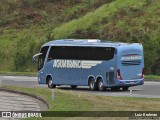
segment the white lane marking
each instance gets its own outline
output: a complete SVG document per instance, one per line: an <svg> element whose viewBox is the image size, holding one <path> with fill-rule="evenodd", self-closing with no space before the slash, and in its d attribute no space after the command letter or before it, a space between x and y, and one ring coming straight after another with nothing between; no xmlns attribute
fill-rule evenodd
<svg viewBox="0 0 160 120"><path fill-rule="evenodd" d="M142 91L144 89L130 89L133 91Z"/></svg>
<svg viewBox="0 0 160 120"><path fill-rule="evenodd" d="M39 78L35 77L21 76L1 76L1 80L6 80L19 81L38 81L38 79Z"/></svg>

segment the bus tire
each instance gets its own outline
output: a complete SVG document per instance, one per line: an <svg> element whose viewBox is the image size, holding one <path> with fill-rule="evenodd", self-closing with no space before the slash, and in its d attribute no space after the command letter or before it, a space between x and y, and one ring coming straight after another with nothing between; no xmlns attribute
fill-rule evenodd
<svg viewBox="0 0 160 120"><path fill-rule="evenodd" d="M99 79L98 82L98 87L99 91L103 91L107 88L104 87L102 79Z"/></svg>
<svg viewBox="0 0 160 120"><path fill-rule="evenodd" d="M77 85L71 85L72 90L73 89L77 88Z"/></svg>
<svg viewBox="0 0 160 120"><path fill-rule="evenodd" d="M48 88L52 88L50 89L55 88L56 88L56 85L54 85L51 77L48 79L48 83L46 84L48 84Z"/></svg>
<svg viewBox="0 0 160 120"><path fill-rule="evenodd" d="M98 90L98 86L96 81L95 83L95 81L92 77L89 81L89 85L90 89L94 91Z"/></svg>
<svg viewBox="0 0 160 120"><path fill-rule="evenodd" d="M129 87L122 87L123 91L127 91Z"/></svg>

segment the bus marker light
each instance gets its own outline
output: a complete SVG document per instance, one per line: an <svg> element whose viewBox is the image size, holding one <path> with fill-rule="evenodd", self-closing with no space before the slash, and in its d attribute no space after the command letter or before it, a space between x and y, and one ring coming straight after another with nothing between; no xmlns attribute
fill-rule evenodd
<svg viewBox="0 0 160 120"><path fill-rule="evenodd" d="M122 78L120 73L120 69L118 69L117 72L117 78L118 80L122 80Z"/></svg>
<svg viewBox="0 0 160 120"><path fill-rule="evenodd" d="M141 79L144 78L144 67L142 70L142 74Z"/></svg>

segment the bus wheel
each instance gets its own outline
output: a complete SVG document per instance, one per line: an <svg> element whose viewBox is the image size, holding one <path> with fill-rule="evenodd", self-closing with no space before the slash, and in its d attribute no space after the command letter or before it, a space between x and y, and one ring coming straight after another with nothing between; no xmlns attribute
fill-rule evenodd
<svg viewBox="0 0 160 120"><path fill-rule="evenodd" d="M122 87L123 91L127 91L129 87Z"/></svg>
<svg viewBox="0 0 160 120"><path fill-rule="evenodd" d="M77 88L77 86L75 85L71 85L72 90L73 89Z"/></svg>
<svg viewBox="0 0 160 120"><path fill-rule="evenodd" d="M89 81L89 86L91 90L96 91L98 89L98 85L97 84L93 78L92 77Z"/></svg>
<svg viewBox="0 0 160 120"><path fill-rule="evenodd" d="M107 88L104 87L102 79L98 80L98 87L99 91L103 91Z"/></svg>
<svg viewBox="0 0 160 120"><path fill-rule="evenodd" d="M48 83L48 88L56 88L56 85L54 85L52 80L53 79L49 78Z"/></svg>

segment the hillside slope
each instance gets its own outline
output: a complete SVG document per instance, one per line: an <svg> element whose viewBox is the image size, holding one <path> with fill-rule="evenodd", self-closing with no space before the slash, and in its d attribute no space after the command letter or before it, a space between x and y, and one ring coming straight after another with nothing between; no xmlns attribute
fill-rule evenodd
<svg viewBox="0 0 160 120"><path fill-rule="evenodd" d="M58 27L53 30L51 36L52 34L53 39L68 38L96 38L115 41L130 42L139 42L143 43L145 56L145 69L146 73L159 74L160 74L160 46L160 14L159 16L160 10L160 1L158 0L117 0L110 3L111 4L106 4L102 6L94 11L87 13L85 16L75 20L73 20Z"/></svg>
<svg viewBox="0 0 160 120"><path fill-rule="evenodd" d="M48 0L45 1L41 0L32 0L32 2L28 0L15 0L11 2L10 0L2 0L0 3L2 7L0 13L1 17L0 24L0 34L1 32L0 41L0 59L1 65L0 70L15 71L36 71L36 66L32 64L31 59L32 55L36 53L39 49L42 44L53 39L70 38L89 38L110 40L114 41L131 42L139 42L143 43L145 55L145 64L146 72L154 74L160 74L160 62L159 64L160 56L160 33L160 14L160 0L91 0L78 0L78 2L73 0L67 0L63 1L55 0L54 1Z"/></svg>
<svg viewBox="0 0 160 120"><path fill-rule="evenodd" d="M0 3L0 39L0 71L36 71L36 65L32 63L31 59L33 55L39 51L41 45L47 41L53 40L50 36L51 31L56 27L62 24L62 23L66 23L74 19L77 19L84 16L87 13L99 7L104 4L113 1L111 0L77 0L79 1L71 0L35 0L1 0Z"/></svg>

